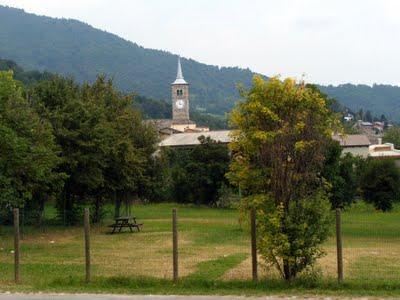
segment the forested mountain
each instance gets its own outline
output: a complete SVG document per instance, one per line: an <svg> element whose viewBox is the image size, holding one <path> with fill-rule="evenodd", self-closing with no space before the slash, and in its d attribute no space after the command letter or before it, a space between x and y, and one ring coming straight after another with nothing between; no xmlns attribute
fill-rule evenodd
<svg viewBox="0 0 400 300"><path fill-rule="evenodd" d="M150 98L164 100L170 104L170 83L175 79L177 56L168 52L144 48L136 44L76 20L51 18L27 13L22 10L0 6L0 58L12 59L27 70L47 71L65 75L71 75L80 82L87 81L92 82L100 72L114 79L115 86L125 92L133 92ZM200 63L190 59L182 58L184 76L190 84L192 116L196 116L196 111L220 115L230 110L239 97L236 87L237 82L249 87L253 73L249 69L231 68L221 68ZM318 86L321 90L354 111L361 108L365 111L369 110L377 115L384 114L394 121L400 121L400 88L395 86L381 85L370 86L346 84L338 86Z"/></svg>
<svg viewBox="0 0 400 300"><path fill-rule="evenodd" d="M388 85L374 84L373 86L363 85L344 84L337 86L318 86L320 90L337 100L344 105L349 107L354 111L358 111L359 109L368 110L379 116L383 114L390 119L396 122L400 122L400 87L396 86Z"/></svg>
<svg viewBox="0 0 400 300"><path fill-rule="evenodd" d="M177 56L164 51L146 49L134 43L125 40L115 35L99 30L79 21L67 19L57 19L25 13L23 10L0 6L0 57L12 59L28 70L45 70L65 75L72 75L79 81L93 81L99 73L103 73L114 78L115 86L124 91L133 91L145 96L158 99L170 99L170 83L174 81L176 74ZM249 86L253 73L249 70L234 68L221 68L214 66L202 64L193 60L182 58L183 74L191 86L191 104L193 108L219 114L229 110L238 97L235 84L239 82Z"/></svg>

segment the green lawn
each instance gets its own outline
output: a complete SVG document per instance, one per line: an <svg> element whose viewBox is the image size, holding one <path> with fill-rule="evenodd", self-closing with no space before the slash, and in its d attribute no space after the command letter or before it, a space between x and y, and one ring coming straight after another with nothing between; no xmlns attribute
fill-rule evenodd
<svg viewBox="0 0 400 300"><path fill-rule="evenodd" d="M240 225L237 210L217 209L184 205L166 204L139 205L134 207L134 213L144 225L143 231L139 233L128 233L109 235L107 226L112 220L106 220L102 226L93 226L91 244L92 249L93 279L92 284L84 284L84 262L83 231L81 227L48 227L44 230L30 227L24 227L24 239L21 246L22 254L22 284L17 286L13 284L13 254L12 227L2 227L0 238L0 290L27 291L110 292L120 293L207 294L211 293L226 294L244 294L248 295L293 293L314 294L400 295L400 208L385 214L374 211L370 206L360 203L343 213L345 283L341 285L336 284L336 262L335 241L333 237L324 245L327 255L318 262L317 271L314 275L305 275L294 283L287 284L278 279L275 271L260 266L261 280L258 284L251 283L251 271L249 233L246 223ZM171 283L172 271L172 257L171 210L174 206L178 208L179 226L179 271L181 280L175 284Z"/></svg>

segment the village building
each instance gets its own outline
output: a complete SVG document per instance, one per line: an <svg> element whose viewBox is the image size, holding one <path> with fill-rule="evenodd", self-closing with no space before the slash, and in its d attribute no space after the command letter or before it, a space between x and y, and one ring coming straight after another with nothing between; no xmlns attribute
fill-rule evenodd
<svg viewBox="0 0 400 300"><path fill-rule="evenodd" d="M231 130L218 130L214 131L191 133L187 132L183 133L174 134L166 138L159 143L160 147L188 148L200 145L199 136L209 137L213 140L222 144L226 144L230 143L231 139ZM365 158L369 156L369 148L371 144L367 136L365 135L333 135L333 139L339 142L343 149L343 154L350 153L355 156L361 156Z"/></svg>
<svg viewBox="0 0 400 300"><path fill-rule="evenodd" d="M348 113L347 112L347 116L346 114L343 118L346 122L349 122L353 121L354 117L352 114Z"/></svg>
<svg viewBox="0 0 400 300"><path fill-rule="evenodd" d="M333 139L339 142L343 150L342 149L342 154L350 153L354 156L360 156L364 158L368 157L369 153L369 147L371 143L367 136L363 134L359 134L341 135L335 134L337 135L333 135Z"/></svg>

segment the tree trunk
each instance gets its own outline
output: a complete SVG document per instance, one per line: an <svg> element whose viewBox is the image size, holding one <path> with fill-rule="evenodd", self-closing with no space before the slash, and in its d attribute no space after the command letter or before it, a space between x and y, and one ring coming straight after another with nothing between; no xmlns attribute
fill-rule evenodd
<svg viewBox="0 0 400 300"><path fill-rule="evenodd" d="M101 219L101 211L102 205L101 200L101 196L96 196L95 201L94 211L93 218L93 223L99 223Z"/></svg>
<svg viewBox="0 0 400 300"><path fill-rule="evenodd" d="M120 217L121 200L120 193L114 192L114 204L115 202L114 217L116 218Z"/></svg>
<svg viewBox="0 0 400 300"><path fill-rule="evenodd" d="M294 270L293 266L291 266L288 260L283 260L283 265L284 279L289 282L290 282L295 278L296 274L294 271Z"/></svg>

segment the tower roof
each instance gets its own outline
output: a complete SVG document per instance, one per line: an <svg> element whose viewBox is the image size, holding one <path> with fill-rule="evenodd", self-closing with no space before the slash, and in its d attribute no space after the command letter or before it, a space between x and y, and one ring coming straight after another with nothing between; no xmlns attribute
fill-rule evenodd
<svg viewBox="0 0 400 300"><path fill-rule="evenodd" d="M171 84L187 84L187 83L184 79L182 72L181 64L180 59L180 57L178 57L177 75L176 80Z"/></svg>

